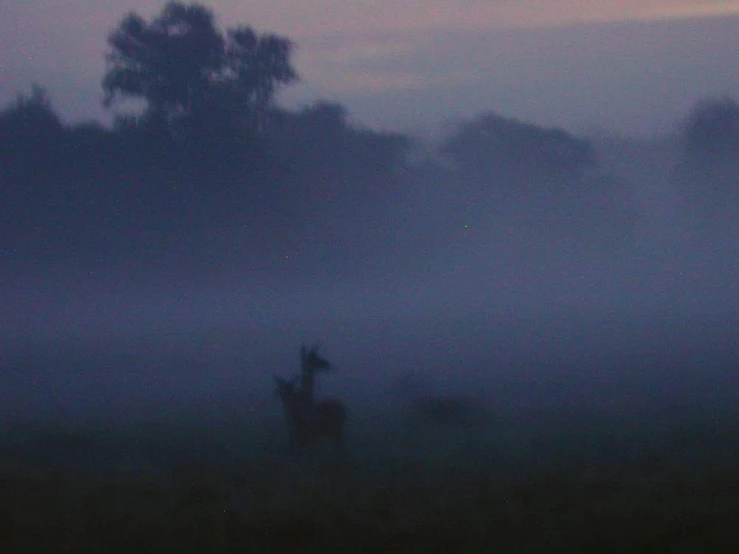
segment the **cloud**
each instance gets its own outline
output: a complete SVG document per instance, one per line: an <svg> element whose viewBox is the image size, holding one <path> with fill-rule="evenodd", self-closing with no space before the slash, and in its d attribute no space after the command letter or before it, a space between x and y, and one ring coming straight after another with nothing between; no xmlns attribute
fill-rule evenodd
<svg viewBox="0 0 739 554"><path fill-rule="evenodd" d="M557 0L427 0L421 3L408 1L380 0L371 3L361 0L345 0L339 3L328 0L314 0L297 4L283 0L268 3L222 0L213 3L213 7L235 21L250 20L301 39L314 38L340 32L361 33L369 30L403 32L434 29L479 30L519 27L546 27L585 22L652 20L739 14L739 1L655 0L604 0L585 2Z"/></svg>
<svg viewBox="0 0 739 554"><path fill-rule="evenodd" d="M306 82L284 96L289 103L306 96L335 95L348 105L351 112L373 125L387 126L388 121L403 129L425 119L429 123L490 110L547 125L559 125L577 131L600 126L629 134L668 133L694 102L704 97L733 95L739 88L739 75L724 61L739 54L739 16L675 21L582 24L541 29L500 29L492 31L425 30L417 32L342 34L307 40L299 51L298 64Z"/></svg>
<svg viewBox="0 0 739 554"><path fill-rule="evenodd" d="M209 3L222 27L246 23L261 31L271 31L290 37L297 44L295 63L305 82L282 95L288 105L303 104L321 97L343 102L366 123L397 127L424 120L426 113L445 120L486 108L545 124L617 126L621 130L633 124L652 129L665 126L702 96L735 94L739 83L725 61L739 54L737 26L739 19L739 1L636 0L602 0L583 3L563 0L429 0L423 3L383 0L375 2L314 0L297 3L278 0L268 3L239 0L215 0ZM157 14L164 1L133 0L123 7L116 0L104 0L91 4L85 0L23 2L11 0L0 7L0 105L10 101L34 81L46 86L59 113L68 121L102 116L100 97L107 35L128 10L150 17ZM716 14L724 17L674 20Z"/></svg>

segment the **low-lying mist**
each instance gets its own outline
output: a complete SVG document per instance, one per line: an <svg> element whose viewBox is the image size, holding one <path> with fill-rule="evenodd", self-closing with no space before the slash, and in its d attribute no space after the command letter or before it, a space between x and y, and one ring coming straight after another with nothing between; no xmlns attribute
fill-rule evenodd
<svg viewBox="0 0 739 554"><path fill-rule="evenodd" d="M0 111L0 551L269 552L588 551L735 552L736 532L739 290L739 104L730 98L698 104L672 136L639 140L604 135L589 137L487 113L456 124L435 141L353 125L341 104L321 102L294 110L278 107L275 93L299 78L291 63L292 41L244 26L220 31L208 7L171 2L150 22L131 12L109 36L103 85L106 108L140 110L114 113L110 128L93 122L66 125L55 112L45 88L36 86ZM469 110L460 95L453 96L461 114Z"/></svg>
<svg viewBox="0 0 739 554"><path fill-rule="evenodd" d="M62 126L41 90L3 111L0 128L14 141L1 181L8 205L2 237L1 315L3 407L7 418L111 417L120 420L172 417L250 417L278 411L272 375L295 376L299 344L321 341L338 370L320 383L320 393L344 396L356 414L393 408L392 384L410 371L424 376L433 395L476 394L495 407L709 403L730 399L738 391L731 377L737 354L733 339L739 302L735 136L739 136L739 108L730 100L698 107L681 135L651 142L603 137L587 139L490 114L465 122L437 145L351 126L341 105L319 104L296 113L278 112L268 134L231 136L216 126L205 150L198 136L166 136L144 117L114 130Z"/></svg>
<svg viewBox="0 0 739 554"><path fill-rule="evenodd" d="M600 196L594 187L567 205L545 198L508 199L497 203L487 190L435 177L426 181L411 172L394 202L367 207L367 213L337 215L326 208L326 219L307 217L293 228L272 234L219 223L200 230L199 244L190 237L181 239L191 250L182 255L177 235L168 238L172 257L71 255L54 263L34 259L8 266L3 278L3 383L5 414L27 418L42 414L73 417L156 418L185 413L217 416L219 410L242 418L276 408L271 375L294 376L297 372L297 347L319 339L339 369L321 384L325 392L344 396L359 410L371 414L396 378L411 370L426 375L438 395L450 391L482 395L494 405L714 402L737 394L731 378L735 360L737 242L729 228L696 228L678 212L666 220L646 211L633 200L645 183L620 183L621 190Z"/></svg>

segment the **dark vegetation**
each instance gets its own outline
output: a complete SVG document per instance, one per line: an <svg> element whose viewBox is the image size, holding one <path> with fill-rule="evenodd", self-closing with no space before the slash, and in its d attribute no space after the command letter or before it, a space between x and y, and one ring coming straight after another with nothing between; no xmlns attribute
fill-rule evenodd
<svg viewBox="0 0 739 554"><path fill-rule="evenodd" d="M355 319L378 317L397 274L448 279L439 304L455 313L435 326L457 329L445 337L472 358L514 352L501 366L512 373L490 398L426 387L411 378L357 419L351 398L346 450L341 456L319 448L299 462L288 457L285 425L274 397L275 412L246 417L241 404L213 419L204 418L204 401L173 421L112 424L28 413L17 418L3 398L0 437L0 552L734 552L739 541L735 520L739 493L736 401L735 329L737 205L739 198L739 105L730 98L698 104L673 138L647 143L610 137L588 138L488 113L460 123L440 144L424 145L419 138L367 129L352 122L342 105L323 102L291 112L276 104L276 93L297 80L290 40L241 26L221 32L206 7L172 2L151 22L131 13L110 35L103 87L107 106L120 109L113 125L61 122L45 89L37 87L0 110L0 277L11 282L18 266L30 265L35 273L92 259L90 267L124 268L121 279L150 278L154 266L169 278L185 275L198 284L198 273L258 281L279 297L278 281L334 283L358 275L380 291ZM159 335L128 341L106 359L105 329L92 328L89 341L59 346L74 330L51 324L49 345L29 327L0 321L0 366L9 385L25 377L30 394L43 387L44 371L61 367L93 381L109 371L154 387L161 363L151 351L188 349L170 365L189 370L228 342L213 340L204 324L178 330L152 317ZM645 390L682 386L690 400L635 403L633 388L611 403L583 385L580 396L568 396L547 380L588 371L603 392L618 378L634 377ZM382 333L431 360L448 345L430 347L378 319L360 339L367 355L357 363L376 385L390 356L374 343ZM495 289L497 317L514 321L507 336L485 320L478 331L467 307L484 319L486 285L500 274L510 290ZM596 283L549 302L547 279L581 277ZM288 328L261 317L257 306L250 315L256 322L237 339L259 341L248 333L268 323L275 337ZM0 298L6 315L23 314L25 297ZM699 398L699 384L723 392L722 403ZM133 412L125 393L108 394L121 412ZM270 376L257 355L243 366ZM562 340L557 350L541 337L548 332ZM394 292L399 305L415 288ZM352 337L338 316L333 328ZM591 308L617 308L594 316ZM163 386L182 385L170 376ZM542 283L541 296L527 297Z"/></svg>
<svg viewBox="0 0 739 554"><path fill-rule="evenodd" d="M115 257L176 257L186 248L191 256L202 255L215 230L246 229L245 235L279 243L308 229L317 242L358 249L385 237L373 220L391 211L400 236L408 236L427 223L444 231L450 220L495 226L498 214L519 214L516 224L529 229L541 224L572 237L626 239L639 215L631 200L633 183L606 172L599 163L598 144L560 129L549 129L488 113L461 124L429 156L409 156L420 141L405 135L373 131L350 123L342 105L320 102L297 111L286 111L275 104L275 93L299 79L291 63L292 41L243 26L220 31L208 8L172 2L152 22L130 13L110 35L103 86L107 107L138 105L138 109L119 112L111 129L94 122L66 124L55 114L48 92L38 86L0 111L0 183L3 199L1 248L4 261L35 255L54 258L85 253ZM709 219L735 205L739 108L732 99L702 102L685 121L672 181L686 211ZM416 202L419 196L445 197L449 215L432 220Z"/></svg>
<svg viewBox="0 0 739 554"><path fill-rule="evenodd" d="M737 185L739 181L739 105L735 100L727 98L700 103L686 120L683 136L683 152L675 176L675 186L685 200L685 214L694 217L698 225L709 225L718 229L735 229L736 217L735 208L739 199Z"/></svg>

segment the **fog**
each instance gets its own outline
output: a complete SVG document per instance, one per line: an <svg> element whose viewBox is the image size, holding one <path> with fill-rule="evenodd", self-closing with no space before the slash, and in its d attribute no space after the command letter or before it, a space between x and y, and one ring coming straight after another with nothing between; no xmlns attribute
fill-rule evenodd
<svg viewBox="0 0 739 554"><path fill-rule="evenodd" d="M331 222L312 215L292 222L276 208L255 224L239 225L238 214L201 226L196 233L168 232L164 247L149 252L146 242L132 252L98 252L74 246L59 255L6 242L2 278L2 382L4 418L110 418L119 422L152 419L261 418L280 407L274 397L272 375L297 375L299 345L319 341L337 370L319 383L320 393L342 396L361 418L390 408L387 393L399 377L411 371L422 375L438 395L463 393L481 396L496 410L572 405L626 408L637 406L728 403L736 400L736 325L738 246L735 224L691 218L671 195L669 177L673 161L668 142L654 151L625 139L621 145L641 150L642 161L610 144L599 145L602 168L573 205L536 195L496 201L482 182L471 185L438 161L424 160L438 169L407 168L388 193L372 192L363 208L329 213ZM515 180L506 186L526 188Z"/></svg>
<svg viewBox="0 0 739 554"><path fill-rule="evenodd" d="M496 32L514 57L494 56L485 32L426 30L420 43L409 34L405 62L386 49L400 34L340 34L307 42L343 70L319 79L353 106L324 100L295 108L277 101L299 81L292 40L243 25L221 29L213 12L203 5L168 2L151 20L130 12L108 35L102 91L106 120L68 123L57 112L57 92L36 84L0 108L0 542L3 552L266 552L477 552L736 551L736 504L739 295L739 102L730 96L713 97L727 58L713 55L735 21L579 26ZM413 66L422 67L447 102L431 102L409 84ZM616 126L585 133L583 120L611 122L604 97L621 97ZM431 129L448 113L461 114L434 138L386 129ZM378 128L365 123L382 96L382 110L403 114ZM28 34L14 51L27 63L39 47ZM394 95L363 85L399 83L406 93ZM634 48L646 34L653 55L646 63ZM65 66L86 63L72 50L63 54ZM689 29L715 40L683 40ZM103 7L75 23L109 16ZM689 109L690 90L707 93ZM680 112L669 127L657 122ZM658 96L661 109L644 111Z"/></svg>
<svg viewBox="0 0 739 554"><path fill-rule="evenodd" d="M277 93L297 82L290 39L241 27L220 30L209 8L172 2L151 22L131 13L109 34L102 88L114 124L61 122L48 90L37 85L0 110L0 189L3 199L0 234L0 385L4 420L113 420L259 421L280 416L272 377L297 375L299 346L317 343L337 370L319 380L318 393L343 397L356 421L372 421L404 406L402 380L413 374L430 397L468 396L503 417L526 411L596 408L613 411L674 406L731 404L738 392L735 380L739 241L737 232L739 108L733 98L706 98L675 123L671 134L649 139L600 132L589 136L488 110L449 124L446 134L434 140L361 126L341 104L321 101L294 110L279 106ZM459 114L476 110L461 99Z"/></svg>

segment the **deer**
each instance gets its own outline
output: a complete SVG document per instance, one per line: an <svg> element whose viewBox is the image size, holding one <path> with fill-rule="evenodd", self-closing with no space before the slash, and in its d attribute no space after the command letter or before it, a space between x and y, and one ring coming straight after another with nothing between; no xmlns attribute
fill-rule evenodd
<svg viewBox="0 0 739 554"><path fill-rule="evenodd" d="M313 402L313 397L315 374L320 371L327 372L333 369L332 364L318 353L318 345L315 345L309 349L303 345L300 352L301 358L300 392L309 402Z"/></svg>
<svg viewBox="0 0 739 554"><path fill-rule="evenodd" d="M343 431L347 416L346 406L338 399L327 399L316 402L314 398L314 381L316 373L330 371L333 366L318 353L318 345L308 348L301 346L301 365L300 386L296 387L295 380L290 381L274 376L277 386L277 394L282 401L289 434L290 451L297 452L324 440L331 441L337 451L343 447Z"/></svg>
<svg viewBox="0 0 739 554"><path fill-rule="evenodd" d="M288 381L279 377L274 376L277 386L277 393L282 402L288 427L290 451L297 453L324 440L329 440L337 451L342 449L344 440L343 432L347 417L347 411L345 406L341 401L334 399L328 399L317 402L307 398L295 385L295 381Z"/></svg>

